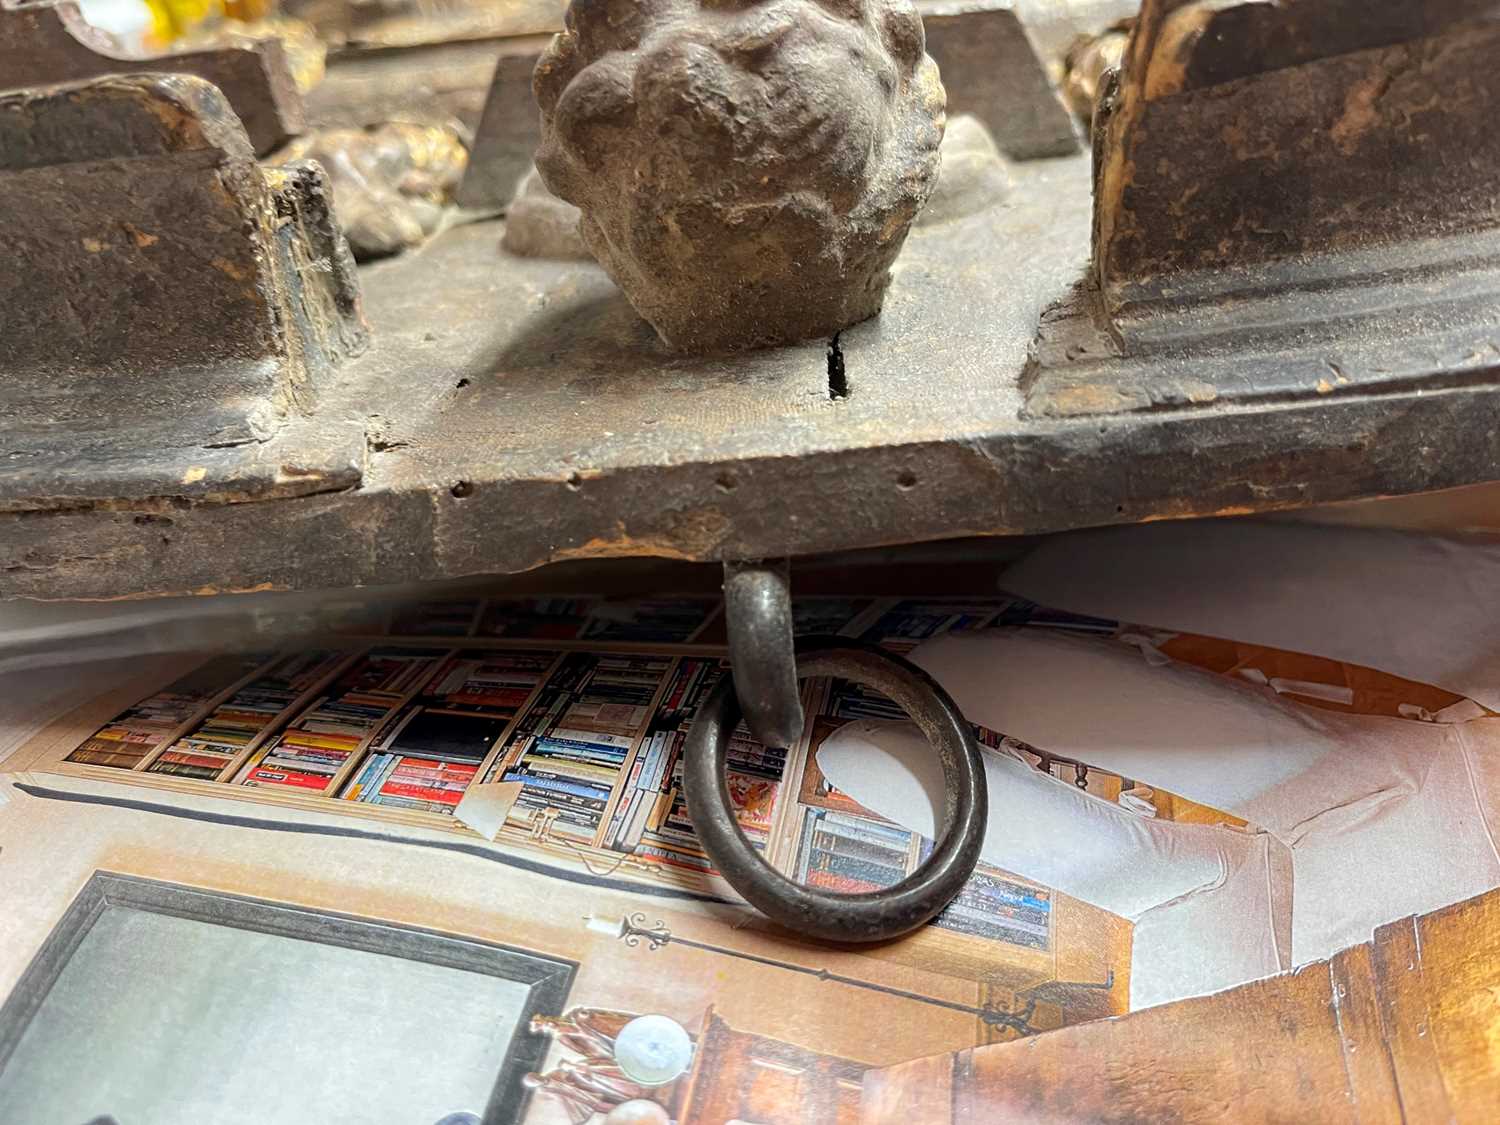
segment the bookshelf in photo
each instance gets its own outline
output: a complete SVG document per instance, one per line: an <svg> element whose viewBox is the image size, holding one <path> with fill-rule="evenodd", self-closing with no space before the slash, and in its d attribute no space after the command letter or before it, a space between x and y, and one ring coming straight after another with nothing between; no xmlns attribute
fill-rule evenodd
<svg viewBox="0 0 1500 1125"><path fill-rule="evenodd" d="M98 782L108 776L197 800L218 796L268 806L337 812L388 828L451 833L472 848L494 848L555 869L696 892L725 893L694 834L681 783L681 757L696 710L725 674L723 619L713 598L567 598L431 600L382 620L400 635L326 640L303 651L212 659L77 741L38 740L29 767ZM841 892L891 886L916 868L928 842L866 810L827 783L815 757L824 740L849 720L903 720L903 713L880 695L851 682L825 679L803 681L807 731L787 750L766 749L740 728L730 741L726 779L740 826L771 866L794 878ZM1097 981L1107 974L1072 958L1081 917L1094 927L1094 909L991 866L980 866L957 899L918 934L879 952L880 958L963 979L988 980L998 965L1020 981ZM1029 627L1117 635L1118 623L1059 614L1004 595L991 598L812 597L793 600L796 630L864 638L901 652L952 630ZM1123 799L1126 781L1093 769L1080 780L1072 763L979 728L979 739L1107 800ZM520 783L520 794L505 825L483 844L459 804L479 781ZM1145 794L1171 817L1177 806Z"/></svg>
<svg viewBox="0 0 1500 1125"><path fill-rule="evenodd" d="M682 782L681 757L688 730L703 699L725 673L725 662L715 658L685 657L679 660L630 769L601 842L603 846L651 864L703 874L714 871L698 842L687 811ZM741 828L757 848L766 848L789 751L766 749L741 726L734 733L727 751L726 780Z"/></svg>
<svg viewBox="0 0 1500 1125"><path fill-rule="evenodd" d="M451 815L483 764L529 699L546 679L559 657L556 652L464 650L447 653L427 680L377 736L367 757L355 768L340 795L343 799L381 806Z"/></svg>
<svg viewBox="0 0 1500 1125"><path fill-rule="evenodd" d="M132 769L165 744L210 701L256 670L267 658L266 654L241 653L214 657L142 701L128 708L91 735L66 757L67 762L128 770Z"/></svg>
<svg viewBox="0 0 1500 1125"><path fill-rule="evenodd" d="M462 637L472 634L484 600L471 598L423 601L402 605L391 616L389 631L392 635L406 636Z"/></svg>
<svg viewBox="0 0 1500 1125"><path fill-rule="evenodd" d="M481 612L475 634L479 636L543 640L587 640L644 644L680 644L698 641L706 626L718 616L718 598L686 595L649 598L607 598L587 596L563 596L489 600Z"/></svg>
<svg viewBox="0 0 1500 1125"><path fill-rule="evenodd" d="M793 630L795 635L847 635L877 603L877 599L866 597L811 596L795 598L793 602Z"/></svg>
<svg viewBox="0 0 1500 1125"><path fill-rule="evenodd" d="M441 650L384 646L366 652L281 732L249 757L240 770L235 782L245 786L321 793L383 723L413 692L444 656Z"/></svg>
<svg viewBox="0 0 1500 1125"><path fill-rule="evenodd" d="M519 599L492 599L486 604L477 628L477 635L517 639L576 640L594 608L602 600L596 597L539 597Z"/></svg>
<svg viewBox="0 0 1500 1125"><path fill-rule="evenodd" d="M794 877L810 887L842 893L857 894L892 886L907 875L913 864L913 833L875 818L814 807L803 818Z"/></svg>
<svg viewBox="0 0 1500 1125"><path fill-rule="evenodd" d="M695 640L710 621L718 616L721 603L717 597L674 597L662 598L603 599L595 605L577 637L582 640L641 643L686 643Z"/></svg>
<svg viewBox="0 0 1500 1125"><path fill-rule="evenodd" d="M868 813L863 815L822 808L808 808L803 817L793 878L807 885L840 893L861 893L888 888L910 874L932 849L930 841ZM955 900L928 925L952 932L1044 952L1051 948L1051 891L1025 883L993 867L981 864Z"/></svg>
<svg viewBox="0 0 1500 1125"><path fill-rule="evenodd" d="M147 772L204 779L216 779L241 752L253 746L298 699L332 673L350 655L347 649L317 649L282 657L240 687L159 754L147 768Z"/></svg>
<svg viewBox="0 0 1500 1125"><path fill-rule="evenodd" d="M520 717L487 780L519 782L524 786L511 817L530 826L543 817L551 834L579 843L593 844L619 781L651 716L653 704L675 660L671 657L597 652L571 652L565 655Z"/></svg>
<svg viewBox="0 0 1500 1125"><path fill-rule="evenodd" d="M78 765L118 762L165 783L219 781L254 791L336 799L344 809L447 821L477 780L520 782L505 839L559 851L594 848L601 856L628 857L631 871L677 880L714 874L694 835L681 784L681 754L697 707L726 671L721 656L650 650L666 636L697 645L714 636L715 599L691 597L616 600L580 598L424 601L394 619L428 638L380 642L363 651L326 646L299 653L214 660L108 723L67 758ZM822 879L887 877L869 846L892 828L830 787L816 767L815 748L842 723L855 719L901 719L898 707L850 681L818 680L804 683L809 733L789 750L763 748L741 727L730 742L726 780L742 829L774 866ZM952 629L1021 624L1097 629L1106 622L1063 620L1019 599L816 597L793 602L798 630L864 636L900 648ZM863 833L865 868L852 867L852 843L815 855L813 844L856 829ZM920 843L904 836L891 847L905 857L889 870L909 870ZM513 640L451 639L460 632L500 630ZM631 642L580 639L600 632L624 632ZM978 732L990 746L1002 742L998 733Z"/></svg>

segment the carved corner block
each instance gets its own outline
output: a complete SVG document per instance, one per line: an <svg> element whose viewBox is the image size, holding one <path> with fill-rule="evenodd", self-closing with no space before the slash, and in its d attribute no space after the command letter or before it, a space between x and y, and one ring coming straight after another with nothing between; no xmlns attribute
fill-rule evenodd
<svg viewBox="0 0 1500 1125"><path fill-rule="evenodd" d="M916 0L925 30L928 54L937 62L947 91L949 115L972 114L982 123L1002 152L1010 159L1021 160L1072 155L1080 150L1079 137L1069 113L1048 74L1044 62L1010 0Z"/></svg>
<svg viewBox="0 0 1500 1125"><path fill-rule="evenodd" d="M1413 5L1397 0L1290 0L1282 6L1147 0L1130 46L1115 102L1103 128L1096 194L1095 269L1111 312L1182 287L1185 277L1218 274L1218 286L1264 287L1264 269L1296 270L1320 256L1491 228L1500 223L1500 138L1493 127L1493 107L1500 92L1493 61L1500 51L1500 26L1465 20L1479 6L1472 0Z"/></svg>
<svg viewBox="0 0 1500 1125"><path fill-rule="evenodd" d="M1481 18L1479 0L1441 0L1418 6L1399 0L1287 0L1275 5L1204 0L1145 0L1118 71L1105 81L1095 117L1093 248L1090 281L1044 317L1025 380L1028 414L1051 417L1259 405L1432 391L1491 383L1497 377L1492 325L1500 288L1500 148L1493 108L1500 100L1500 24Z"/></svg>
<svg viewBox="0 0 1500 1125"><path fill-rule="evenodd" d="M215 49L137 58L128 57L112 36L88 24L73 0L44 0L22 3L0 0L0 74L6 88L35 86L129 73L175 73L195 75L219 87L240 119L257 154L264 155L299 133L304 127L303 103L280 42L273 39Z"/></svg>
<svg viewBox="0 0 1500 1125"><path fill-rule="evenodd" d="M0 241L13 248L9 268L0 275L0 401L6 429L36 430L66 441L68 431L171 430L180 444L224 445L263 438L285 417L306 411L341 359L363 348L365 334L352 260L329 212L321 172L311 166L267 173L258 165L246 133L222 93L203 79L182 75L137 75L0 95Z"/></svg>

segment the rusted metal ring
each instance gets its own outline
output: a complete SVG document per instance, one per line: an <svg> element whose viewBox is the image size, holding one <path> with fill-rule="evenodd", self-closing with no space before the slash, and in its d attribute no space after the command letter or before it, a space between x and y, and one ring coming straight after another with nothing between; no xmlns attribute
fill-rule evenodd
<svg viewBox="0 0 1500 1125"><path fill-rule="evenodd" d="M798 677L835 676L877 689L901 707L924 733L941 758L947 792L932 853L904 880L885 890L853 894L832 893L802 886L771 867L750 844L735 817L725 778L727 744L741 717L731 674L725 676L701 706L686 740L683 758L685 796L696 833L712 863L735 890L769 918L801 934L836 942L872 942L895 938L929 921L955 897L977 865L987 817L987 797L981 756L971 728L949 695L920 668L880 648L842 638L807 638L796 645Z"/></svg>

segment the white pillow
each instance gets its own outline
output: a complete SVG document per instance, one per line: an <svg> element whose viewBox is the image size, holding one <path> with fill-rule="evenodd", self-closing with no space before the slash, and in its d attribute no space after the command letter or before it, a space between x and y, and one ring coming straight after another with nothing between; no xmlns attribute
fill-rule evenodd
<svg viewBox="0 0 1500 1125"><path fill-rule="evenodd" d="M1495 711L1500 705L1500 543L1385 530L1232 520L1165 523L1092 531L1047 539L1000 577L1003 588L1055 608L1322 656L1370 667L1472 697Z"/></svg>
<svg viewBox="0 0 1500 1125"><path fill-rule="evenodd" d="M1486 791L1474 780L1478 760L1500 755L1499 719L1452 724L1342 714L1288 701L1271 690L1181 665L1150 663L1121 642L1022 629L947 636L921 645L910 656L944 685L971 720L1038 746L1243 817L1290 846L1295 879L1290 948L1294 963L1304 963L1370 939L1376 926L1408 915L1429 911L1500 886L1500 864L1492 824L1500 805L1500 783Z"/></svg>
<svg viewBox="0 0 1500 1125"><path fill-rule="evenodd" d="M1269 837L1217 826L1179 824L1144 817L1084 792L1008 756L985 749L984 753L990 812L982 855L985 862L1136 922L1131 979L1131 1009L1224 989L1289 968L1289 866L1284 848ZM868 809L921 834L932 837L943 791L942 773L933 750L913 723L859 721L842 726L823 742L816 759L827 781Z"/></svg>

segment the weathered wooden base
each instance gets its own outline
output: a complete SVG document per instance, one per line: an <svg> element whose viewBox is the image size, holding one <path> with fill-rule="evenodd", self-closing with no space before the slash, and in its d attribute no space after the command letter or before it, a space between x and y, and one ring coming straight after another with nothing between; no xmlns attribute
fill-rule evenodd
<svg viewBox="0 0 1500 1125"><path fill-rule="evenodd" d="M329 587L526 570L554 560L633 555L704 559L800 554L969 535L1008 534L1210 513L1247 512L1444 487L1499 478L1500 403L1487 364L1470 368L1458 383L1352 381L1302 396L1177 403L1101 415L1026 414L1021 377L1043 313L1072 293L1087 271L1090 209L1086 158L1019 163L1013 193L996 209L911 233L881 317L841 334L835 364L823 344L706 360L668 356L596 265L516 259L499 251L499 221L452 229L420 252L361 270L372 346L344 368L310 417L289 422L267 440L228 448L131 448L85 472L20 475L0 466L0 597L107 598L172 592Z"/></svg>

